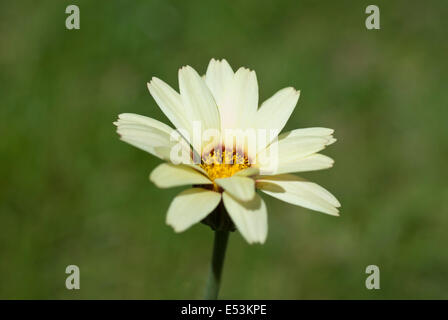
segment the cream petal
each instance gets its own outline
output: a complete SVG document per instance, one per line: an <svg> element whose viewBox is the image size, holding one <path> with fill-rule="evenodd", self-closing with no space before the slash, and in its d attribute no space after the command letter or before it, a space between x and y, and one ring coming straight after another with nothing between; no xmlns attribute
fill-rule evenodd
<svg viewBox="0 0 448 320"><path fill-rule="evenodd" d="M267 171L271 170L277 173L284 164L298 161L305 157L318 152L324 149L328 143L328 139L323 137L307 136L298 136L280 140L271 144L265 149L257 154L257 163L261 171Z"/></svg>
<svg viewBox="0 0 448 320"><path fill-rule="evenodd" d="M341 207L339 201L327 190L315 183L307 181L305 179L289 174L283 175L261 177L257 179L257 188L258 188L265 193L283 201L317 211L337 216L339 215L337 207Z"/></svg>
<svg viewBox="0 0 448 320"><path fill-rule="evenodd" d="M332 166L333 162L330 158L321 155L314 158L310 158L311 155L322 150L337 140L332 137L334 130L332 129L316 127L314 128L296 129L280 135L277 141L273 142L268 147L257 154L257 160L258 166L263 174L276 174L292 172L318 170ZM307 167L311 165L311 169Z"/></svg>
<svg viewBox="0 0 448 320"><path fill-rule="evenodd" d="M135 140L138 141L143 141L141 142L147 141L150 145L154 147L166 145L170 142L170 137L164 133L157 129L153 128L143 127L144 126L139 127L135 125L125 125L117 127L117 132L122 138Z"/></svg>
<svg viewBox="0 0 448 320"><path fill-rule="evenodd" d="M214 182L224 189L227 192L239 200L244 201L248 201L254 198L255 194L255 181L250 178L239 176L234 176L226 178L215 179Z"/></svg>
<svg viewBox="0 0 448 320"><path fill-rule="evenodd" d="M166 163L162 163L154 169L151 173L149 178L157 187L162 188L167 188L180 186L184 185L207 184L213 184L209 179L199 172L188 166L182 165L175 165Z"/></svg>
<svg viewBox="0 0 448 320"><path fill-rule="evenodd" d="M336 142L338 140L336 139L331 137L331 138L328 139L328 141L326 145L328 146Z"/></svg>
<svg viewBox="0 0 448 320"><path fill-rule="evenodd" d="M122 140L145 151L155 154L154 148L165 145L170 142L170 135L173 130L168 126L154 119L134 114L120 114L118 120L114 123L117 127L117 132Z"/></svg>
<svg viewBox="0 0 448 320"><path fill-rule="evenodd" d="M336 141L332 135L334 131L333 129L315 127L315 128L296 129L279 135L278 141L271 144L268 148L275 145L276 142L280 150L282 150L280 155L283 160L292 159L298 159L306 155L317 152ZM295 146L300 148L300 152L295 152Z"/></svg>
<svg viewBox="0 0 448 320"><path fill-rule="evenodd" d="M187 229L194 224L199 222L215 209L221 200L221 194L201 188L192 188L183 191L174 198L169 207L166 220L167 224L173 227L176 232L181 232Z"/></svg>
<svg viewBox="0 0 448 320"><path fill-rule="evenodd" d="M170 162L173 160L171 155L172 151L173 151L172 146L163 146L159 147L154 147L154 151L159 157L159 158L164 160ZM189 165L188 164L192 162L190 157L186 154L185 157L181 157L174 162L172 162L176 165L181 164Z"/></svg>
<svg viewBox="0 0 448 320"><path fill-rule="evenodd" d="M172 122L174 126L184 132L188 133L187 139L190 139L192 132L191 124L185 107L182 102L181 95L172 88L167 84L161 80L155 77L153 77L150 83L147 84L150 93L162 111L168 118Z"/></svg>
<svg viewBox="0 0 448 320"><path fill-rule="evenodd" d="M205 79L206 83L213 95L217 105L219 109L222 106L225 98L227 90L233 79L234 73L231 67L225 59L219 60L211 59L206 72Z"/></svg>
<svg viewBox="0 0 448 320"><path fill-rule="evenodd" d="M300 92L291 87L280 90L262 104L255 117L255 127L258 129L272 130L273 129L279 132L283 129L291 115L296 105L300 95ZM276 135L267 134L266 144L258 146L260 150L270 143L274 139L276 138Z"/></svg>
<svg viewBox="0 0 448 320"><path fill-rule="evenodd" d="M113 123L118 127L121 125L133 125L131 124L141 125L149 127L158 129L170 135L173 130L171 127L155 119L140 115L131 113L123 113L118 116L118 120Z"/></svg>
<svg viewBox="0 0 448 320"><path fill-rule="evenodd" d="M138 139L128 138L121 137L120 139L125 142L133 146L151 154L163 160L171 162L175 164L180 164L191 165L193 166L191 157L189 155L189 146L185 146L184 144L181 144L181 148L185 148L184 152L177 156L173 157L172 153L175 146L171 144L167 146L156 146L150 141L142 139Z"/></svg>
<svg viewBox="0 0 448 320"><path fill-rule="evenodd" d="M249 167L247 168L242 170L235 173L233 176L238 176L247 177L259 174L259 169L255 167Z"/></svg>
<svg viewBox="0 0 448 320"><path fill-rule="evenodd" d="M305 128L297 129L287 132L284 133L279 136L279 140L287 138L289 138L301 136L308 136L325 137L329 138L334 132L334 130L329 128L317 127L311 127L309 128Z"/></svg>
<svg viewBox="0 0 448 320"><path fill-rule="evenodd" d="M317 153L298 159L288 159L283 162L281 158L276 166L270 166L269 164L260 166L259 169L261 173L267 175L281 174L295 172L301 172L314 171L326 169L330 168L334 165L334 160L327 156Z"/></svg>
<svg viewBox="0 0 448 320"><path fill-rule="evenodd" d="M197 164L185 164L188 166L201 173L207 177L208 177L208 174L206 170L205 170Z"/></svg>
<svg viewBox="0 0 448 320"><path fill-rule="evenodd" d="M258 85L255 72L245 68L240 68L234 75L234 77L230 84L225 97L222 102L222 106L220 106L220 110L222 125L222 129L244 129L253 127L252 122L255 116L258 106Z"/></svg>
<svg viewBox="0 0 448 320"><path fill-rule="evenodd" d="M290 139L280 140L278 145L279 151L279 157L285 159L297 159L311 154L316 153L324 149L328 142L328 139L323 138L319 137L298 137L295 139Z"/></svg>
<svg viewBox="0 0 448 320"><path fill-rule="evenodd" d="M223 192L223 199L224 205L233 222L239 231L248 243L264 243L266 239L268 230L267 213L266 205L261 197L256 194L252 201L247 202L243 202L231 196L228 192Z"/></svg>
<svg viewBox="0 0 448 320"><path fill-rule="evenodd" d="M169 161L177 159L180 163L191 163L190 147L186 141L180 137L177 141L175 138L177 132L164 123L151 118L135 114L125 113L127 114L120 114L118 120L114 123L117 127L117 131L120 135L122 140L140 149L150 153L162 159ZM182 150L181 156L171 159L171 152L179 149Z"/></svg>
<svg viewBox="0 0 448 320"><path fill-rule="evenodd" d="M313 128L308 128L296 129L282 134L278 136L278 141L292 141L298 139L302 137L318 137L322 138L327 139L326 147L327 146L337 141L332 135L335 131L333 129L318 127L311 127Z"/></svg>
<svg viewBox="0 0 448 320"><path fill-rule="evenodd" d="M189 66L184 66L179 71L179 83L181 98L184 105L189 112L189 117L190 121L200 121L203 131L209 129L220 129L220 118L217 106L211 92L205 83L205 82L194 69Z"/></svg>
<svg viewBox="0 0 448 320"><path fill-rule="evenodd" d="M139 149L149 153L161 159L165 160L165 153L161 153L160 150L158 151L157 152L156 147L154 147L146 143L147 142L133 140L131 139L121 138L121 140Z"/></svg>

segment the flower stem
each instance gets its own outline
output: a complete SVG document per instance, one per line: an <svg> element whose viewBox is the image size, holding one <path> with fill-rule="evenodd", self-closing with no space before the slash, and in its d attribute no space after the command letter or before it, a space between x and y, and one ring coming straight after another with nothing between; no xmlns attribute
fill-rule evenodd
<svg viewBox="0 0 448 320"><path fill-rule="evenodd" d="M225 230L216 230L215 234L212 258L210 267L208 280L206 285L205 296L205 300L216 300L218 297L218 293L220 288L221 276L229 234L229 231Z"/></svg>

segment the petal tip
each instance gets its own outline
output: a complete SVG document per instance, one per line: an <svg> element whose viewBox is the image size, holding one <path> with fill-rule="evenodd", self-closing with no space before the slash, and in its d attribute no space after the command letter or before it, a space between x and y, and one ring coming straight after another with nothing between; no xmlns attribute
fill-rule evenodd
<svg viewBox="0 0 448 320"><path fill-rule="evenodd" d="M175 224L168 220L166 220L166 224L171 227L174 231L176 233L180 233L186 230L183 229L178 227L177 228Z"/></svg>

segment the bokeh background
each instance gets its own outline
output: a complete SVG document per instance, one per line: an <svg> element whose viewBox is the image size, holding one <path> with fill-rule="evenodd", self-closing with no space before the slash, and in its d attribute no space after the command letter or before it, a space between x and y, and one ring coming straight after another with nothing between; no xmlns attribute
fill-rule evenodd
<svg viewBox="0 0 448 320"><path fill-rule="evenodd" d="M120 141L112 124L120 112L135 112L167 121L147 91L146 82L156 75L177 88L177 69L187 63L203 73L210 58L226 58L234 68L245 66L257 71L262 101L280 89L291 85L301 90L301 99L286 129L314 126L334 127L338 142L323 152L337 160L334 169L302 174L332 191L342 202L341 216L336 218L290 205L265 196L269 212L269 233L266 245L248 245L237 232L231 235L223 277L221 298L244 299L448 299L448 173L447 1L376 1L381 13L381 30L367 30L365 25L367 1L122 1L20 1L2 1L0 5L0 152L0 298L75 299L191 299L201 298L209 265L213 236L209 228L200 224L179 235L164 223L169 202L183 188L159 190L148 181L148 174L161 161ZM65 288L65 267L71 263L81 267L81 290L70 291ZM365 268L373 263L381 269L381 290L365 289ZM72 3L80 7L81 30L65 29L65 7Z"/></svg>

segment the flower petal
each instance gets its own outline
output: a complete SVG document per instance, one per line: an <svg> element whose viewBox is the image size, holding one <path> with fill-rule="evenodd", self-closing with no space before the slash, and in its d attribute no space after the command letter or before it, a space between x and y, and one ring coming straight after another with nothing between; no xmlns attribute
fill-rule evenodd
<svg viewBox="0 0 448 320"><path fill-rule="evenodd" d="M276 129L278 133L282 130L290 117L296 105L300 95L300 92L291 87L280 90L262 104L255 117L255 128L260 129ZM268 136L265 145L259 146L259 150L270 143L277 136Z"/></svg>
<svg viewBox="0 0 448 320"><path fill-rule="evenodd" d="M260 172L263 174L279 174L297 172L303 172L321 170L330 168L334 165L334 160L327 156L317 153L297 160L293 159L289 159L288 161L280 161L275 169L268 166L260 167Z"/></svg>
<svg viewBox="0 0 448 320"><path fill-rule="evenodd" d="M177 132L167 125L161 122L151 118L135 114L126 113L119 115L119 119L114 123L117 127L117 131L120 135L122 140L140 149L150 153L162 159L169 161L173 160L182 163L191 163L190 148L187 142L179 136ZM180 156L177 154L171 155L175 151L183 151ZM177 135L178 140L174 139Z"/></svg>
<svg viewBox="0 0 448 320"><path fill-rule="evenodd" d="M127 138L138 141L146 142L154 147L163 146L170 143L170 137L165 133L153 127L147 127L139 125L120 125L117 129L117 133L123 138L127 139Z"/></svg>
<svg viewBox="0 0 448 320"><path fill-rule="evenodd" d="M228 192L223 192L223 201L226 209L232 220L239 231L248 243L264 243L266 239L268 230L267 213L266 205L265 204L261 197L256 194L252 201L247 202L243 202L231 196Z"/></svg>
<svg viewBox="0 0 448 320"><path fill-rule="evenodd" d="M238 176L247 177L259 174L259 169L256 167L249 167L247 168L242 170L235 173L233 176Z"/></svg>
<svg viewBox="0 0 448 320"><path fill-rule="evenodd" d="M179 84L181 96L184 105L189 112L190 121L200 121L202 125L201 130L214 129L220 130L220 116L214 99L210 91L205 82L194 69L189 66L185 66L179 70Z"/></svg>
<svg viewBox="0 0 448 320"><path fill-rule="evenodd" d="M182 102L181 95L172 88L167 84L161 80L155 77L153 77L150 83L147 84L150 93L162 111L164 113L177 129L183 130L190 136L185 138L190 139L192 136L192 131L191 124L188 117L187 111L185 107Z"/></svg>
<svg viewBox="0 0 448 320"><path fill-rule="evenodd" d="M149 153L163 160L168 160L167 156L166 158L167 153L163 151L166 151L164 150L156 150L159 149L155 147L150 145L143 141L135 140L127 138L122 137L121 140L139 149Z"/></svg>
<svg viewBox="0 0 448 320"><path fill-rule="evenodd" d="M248 201L254 198L255 194L255 181L250 178L239 176L232 176L232 177L216 179L213 181L234 197L242 201Z"/></svg>
<svg viewBox="0 0 448 320"><path fill-rule="evenodd" d="M288 159L292 158L297 159L315 153L324 149L328 142L328 139L322 137L306 136L302 137L298 136L290 139L285 139L279 140L278 145L278 150L279 152L278 157L282 159Z"/></svg>
<svg viewBox="0 0 448 320"><path fill-rule="evenodd" d="M170 143L170 135L174 130L168 126L157 120L136 114L125 113L119 115L119 119L114 123L117 127L117 132L122 140L136 147L152 154L160 158L163 158L160 152L156 152L156 147L165 146Z"/></svg>
<svg viewBox="0 0 448 320"><path fill-rule="evenodd" d="M205 184L213 184L209 179L199 172L188 166L182 165L175 165L166 163L162 163L154 169L151 173L149 178L157 187L162 188L167 188L180 186L184 185Z"/></svg>
<svg viewBox="0 0 448 320"><path fill-rule="evenodd" d="M290 137L305 136L312 136L325 137L330 138L330 137L334 132L334 130L329 128L317 127L312 127L308 128L305 128L297 129L287 132L284 133L279 136L279 140L282 139Z"/></svg>
<svg viewBox="0 0 448 320"><path fill-rule="evenodd" d="M168 225L172 226L176 232L181 232L187 229L194 224L199 222L217 207L221 199L221 194L201 188L192 188L183 191L175 197L169 207L166 221Z"/></svg>
<svg viewBox="0 0 448 320"><path fill-rule="evenodd" d="M121 125L133 125L131 124L141 125L158 129L170 135L173 130L171 127L157 120L144 116L136 114L130 113L123 113L118 116L118 120L113 123L118 127Z"/></svg>
<svg viewBox="0 0 448 320"><path fill-rule="evenodd" d="M307 181L304 179L294 175L288 174L282 175L260 177L257 181L257 188L266 193L274 197L286 202L313 210L318 211L332 215L339 216L337 207L341 207L339 201L327 190L315 183Z"/></svg>
<svg viewBox="0 0 448 320"><path fill-rule="evenodd" d="M265 149L257 154L257 164L263 174L270 172L272 174L279 173L282 167L292 162L296 162L308 156L323 150L326 146L329 140L325 137L309 136L299 136L277 140Z"/></svg>
<svg viewBox="0 0 448 320"><path fill-rule="evenodd" d="M278 140L281 141L290 141L298 139L301 137L319 137L327 139L326 147L327 146L337 141L332 135L335 131L333 129L318 127L311 127L313 128L308 128L296 129L279 135Z"/></svg>
<svg viewBox="0 0 448 320"><path fill-rule="evenodd" d="M226 96L226 92L230 85L233 80L234 73L231 67L225 59L219 60L211 59L206 72L205 79L207 85L210 89L215 99L216 103L219 109L223 104L224 100Z"/></svg>
<svg viewBox="0 0 448 320"><path fill-rule="evenodd" d="M240 68L234 75L234 77L226 91L227 93L220 106L220 110L222 125L222 129L244 129L252 127L252 123L258 107L258 85L255 72L245 68Z"/></svg>

